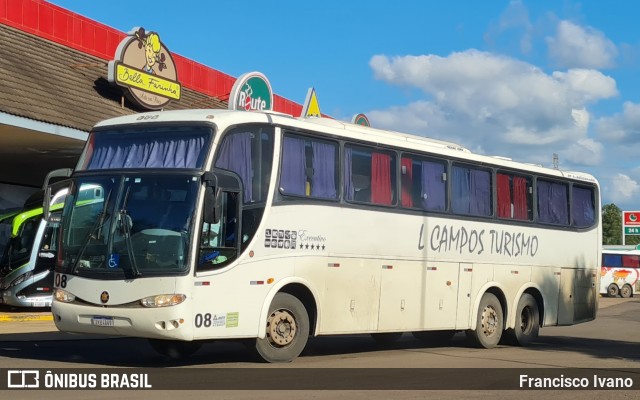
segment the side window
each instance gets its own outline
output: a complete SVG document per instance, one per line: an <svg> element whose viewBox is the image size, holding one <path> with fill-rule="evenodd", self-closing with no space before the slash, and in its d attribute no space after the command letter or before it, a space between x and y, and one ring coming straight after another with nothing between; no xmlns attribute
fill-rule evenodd
<svg viewBox="0 0 640 400"><path fill-rule="evenodd" d="M446 164L442 161L424 159L407 155L401 159L401 203L404 208L416 208L429 211L446 211Z"/></svg>
<svg viewBox="0 0 640 400"><path fill-rule="evenodd" d="M594 189L590 187L582 187L574 185L572 188L571 215L572 226L581 227L589 227L593 225L595 221L596 210L595 209L595 196Z"/></svg>
<svg viewBox="0 0 640 400"><path fill-rule="evenodd" d="M233 261L237 255L237 248L239 228L237 223L238 221L238 215L237 211L239 206L238 193L221 192L221 215L218 224L211 224L204 222L201 227L200 245L200 249L198 261L198 270L209 270L223 267Z"/></svg>
<svg viewBox="0 0 640 400"><path fill-rule="evenodd" d="M280 189L281 194L323 199L337 199L338 195L336 188L338 179L337 168L337 159L338 147L336 143L286 134L283 139L282 160L280 172Z"/></svg>
<svg viewBox="0 0 640 400"><path fill-rule="evenodd" d="M568 202L568 184L539 179L537 181L537 196L538 218L539 222L554 224L565 225L569 225Z"/></svg>
<svg viewBox="0 0 640 400"><path fill-rule="evenodd" d="M490 216L492 213L492 208L491 173L487 170L459 164L452 165L451 182L451 200L452 210L454 213L479 216Z"/></svg>
<svg viewBox="0 0 640 400"><path fill-rule="evenodd" d="M532 179L529 177L520 176L507 173L496 173L497 205L497 216L501 218L519 220L532 220Z"/></svg>
<svg viewBox="0 0 640 400"><path fill-rule="evenodd" d="M603 258L602 265L604 267L609 267L618 268L622 266L622 256L618 254L603 254Z"/></svg>
<svg viewBox="0 0 640 400"><path fill-rule="evenodd" d="M232 171L239 175L243 184L243 200L244 204L265 202L267 198L273 158L274 136L272 127L252 127L246 126L231 130L223 138L216 156L215 167Z"/></svg>
<svg viewBox="0 0 640 400"><path fill-rule="evenodd" d="M394 205L396 201L396 153L369 148L346 145L344 159L344 181L345 197L346 201L360 202L383 205Z"/></svg>
<svg viewBox="0 0 640 400"><path fill-rule="evenodd" d="M622 256L622 267L627 268L640 268L640 256L634 255L625 255L627 256Z"/></svg>

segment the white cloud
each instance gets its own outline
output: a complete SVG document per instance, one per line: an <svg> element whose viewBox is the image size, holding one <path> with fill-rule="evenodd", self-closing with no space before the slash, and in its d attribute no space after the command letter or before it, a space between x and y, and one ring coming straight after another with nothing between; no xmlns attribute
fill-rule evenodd
<svg viewBox="0 0 640 400"><path fill-rule="evenodd" d="M557 25L556 37L548 37L546 40L548 45L550 58L562 67L607 68L614 66L614 61L618 54L618 51L614 43L607 38L603 33L590 27L581 27L569 21L563 20Z"/></svg>
<svg viewBox="0 0 640 400"><path fill-rule="evenodd" d="M471 49L444 57L433 55L387 57L383 55L374 56L369 62L376 78L394 85L419 88L424 93L426 99L384 110L376 110L368 113L375 125L383 128L404 131L445 140L455 141L468 148L481 148L490 154L506 155L532 162L549 162L551 153L559 153L563 158L579 161L576 148L588 149L594 156L601 152L597 142L586 140L590 118L585 105L617 95L616 81L598 71L585 69L576 69L548 74L533 65L511 58ZM561 154L564 149L568 154Z"/></svg>
<svg viewBox="0 0 640 400"><path fill-rule="evenodd" d="M614 142L627 143L636 143L640 142L640 104L629 102L623 103L623 111L610 117L604 117L597 121L596 126L596 130L600 137Z"/></svg>
<svg viewBox="0 0 640 400"><path fill-rule="evenodd" d="M603 190L607 192L609 200L614 203L625 203L636 199L640 191L640 184L635 180L624 174L619 173L612 177Z"/></svg>
<svg viewBox="0 0 640 400"><path fill-rule="evenodd" d="M571 145L563 151L559 152L568 160L574 164L581 165L595 166L601 163L604 148L603 144L590 138L583 138Z"/></svg>

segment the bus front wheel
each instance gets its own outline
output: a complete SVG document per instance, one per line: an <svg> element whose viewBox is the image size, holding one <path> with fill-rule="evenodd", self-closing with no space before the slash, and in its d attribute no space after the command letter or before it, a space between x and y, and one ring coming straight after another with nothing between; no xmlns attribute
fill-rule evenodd
<svg viewBox="0 0 640 400"><path fill-rule="evenodd" d="M466 332L467 336L480 347L491 348L497 346L501 339L504 328L504 321L502 307L497 297L491 293L485 293L481 299L478 311L476 326L476 330L470 330Z"/></svg>
<svg viewBox="0 0 640 400"><path fill-rule="evenodd" d="M620 292L620 296L623 298L627 298L631 297L633 292L632 288L629 284L625 284L621 289Z"/></svg>
<svg viewBox="0 0 640 400"><path fill-rule="evenodd" d="M613 283L609 285L607 289L607 295L610 297L617 297L619 293L619 289L617 285L618 284Z"/></svg>
<svg viewBox="0 0 640 400"><path fill-rule="evenodd" d="M256 339L256 349L260 357L267 362L289 362L298 357L306 345L309 333L309 319L308 314L303 304L295 297L286 293L277 293L270 306L266 327L266 337Z"/></svg>

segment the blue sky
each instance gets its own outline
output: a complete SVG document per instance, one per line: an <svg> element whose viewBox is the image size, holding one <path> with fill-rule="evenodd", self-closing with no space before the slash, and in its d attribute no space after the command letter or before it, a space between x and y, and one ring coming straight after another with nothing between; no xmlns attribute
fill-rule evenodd
<svg viewBox="0 0 640 400"><path fill-rule="evenodd" d="M152 2L52 0L53 3L125 32L138 25L157 32L169 50L235 77L249 71L260 71L268 77L275 93L302 104L309 86L315 88L322 113L347 121L356 113L365 112L374 126L452 141L481 154L508 156L515 160L551 166L554 153L558 154L561 169L591 172L601 182L603 204L614 202L624 210L640 210L640 79L640 30L637 26L640 4L633 1L608 2L600 1L428 1L412 0L389 2L326 0L322 2L277 1L156 1Z"/></svg>

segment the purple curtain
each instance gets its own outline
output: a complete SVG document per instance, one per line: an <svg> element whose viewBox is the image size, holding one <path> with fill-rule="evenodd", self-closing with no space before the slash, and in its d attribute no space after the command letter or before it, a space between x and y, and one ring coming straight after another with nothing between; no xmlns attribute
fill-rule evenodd
<svg viewBox="0 0 640 400"><path fill-rule="evenodd" d="M355 192L352 177L352 149L348 148L345 148L344 159L344 173L345 195L345 200L354 200Z"/></svg>
<svg viewBox="0 0 640 400"><path fill-rule="evenodd" d="M336 151L334 145L316 142L312 142L313 158L313 172L311 195L315 197L334 199L337 197L335 173L335 159Z"/></svg>
<svg viewBox="0 0 640 400"><path fill-rule="evenodd" d="M446 207L445 196L446 186L443 180L444 168L444 164L424 161L422 163L422 192L421 190L422 205L423 209L435 211L444 211Z"/></svg>
<svg viewBox="0 0 640 400"><path fill-rule="evenodd" d="M252 191L253 181L252 158L251 141L252 133L248 132L242 132L240 133L234 133L225 137L220 147L215 165L218 168L229 170L238 174L242 180L243 186L244 204L253 201L253 195Z"/></svg>
<svg viewBox="0 0 640 400"><path fill-rule="evenodd" d="M132 133L131 136L102 134L94 134L93 139L93 151L87 164L86 170L105 169L138 168L201 168L204 162L206 151L207 134L196 134L166 135L166 138L159 135L153 138L143 137Z"/></svg>
<svg viewBox="0 0 640 400"><path fill-rule="evenodd" d="M592 189L576 187L572 187L572 220L574 225L578 227L587 227L593 225L595 218L595 210L593 198Z"/></svg>
<svg viewBox="0 0 640 400"><path fill-rule="evenodd" d="M491 197L490 172L481 170L470 169L470 202L469 206L470 214L474 215L487 216L491 215Z"/></svg>
<svg viewBox="0 0 640 400"><path fill-rule="evenodd" d="M470 200L470 185L469 181L470 179L469 169L453 165L452 170L452 175L451 179L452 189L452 210L454 213L465 214L469 214L470 210L469 206Z"/></svg>
<svg viewBox="0 0 640 400"><path fill-rule="evenodd" d="M283 150L281 171L280 180L280 189L284 194L288 194L306 196L306 169L305 146L304 140L293 137L285 136L283 143Z"/></svg>
<svg viewBox="0 0 640 400"><path fill-rule="evenodd" d="M491 197L490 174L488 171L478 170L454 165L452 169L452 208L454 213L486 216L491 215Z"/></svg>
<svg viewBox="0 0 640 400"><path fill-rule="evenodd" d="M537 187L538 209L539 222L559 224L568 224L568 213L567 188L564 184L548 182L547 181L537 180Z"/></svg>

